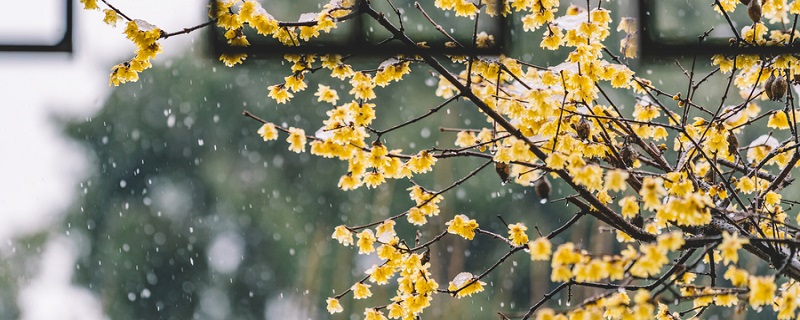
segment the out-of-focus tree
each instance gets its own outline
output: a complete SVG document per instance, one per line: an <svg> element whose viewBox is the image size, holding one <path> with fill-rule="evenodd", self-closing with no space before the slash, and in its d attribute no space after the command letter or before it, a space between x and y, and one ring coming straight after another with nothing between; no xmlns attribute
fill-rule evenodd
<svg viewBox="0 0 800 320"><path fill-rule="evenodd" d="M356 221L359 210L344 210L342 224L332 229L332 238L368 257L331 275L367 273L346 286L338 287L326 301L329 313L343 313L345 297L369 301L363 312L366 319L412 319L442 310L431 305L480 293L490 286L505 285L486 281L495 273L518 289L523 279L547 288L526 298L498 308L500 318L573 318L592 317L668 319L699 316L712 307L772 309L780 319L796 317L800 272L795 203L781 192L792 184L791 171L798 165L800 141L792 87L798 83L797 58L791 54L723 54L712 57L713 70L701 73L696 56L688 69L678 62L676 68L685 75L683 93L637 75L629 66L636 58L636 20L618 17L614 22L608 1L589 1L567 6L553 0L475 1L441 0L399 9L393 1L334 0L321 4L318 12L303 15L299 22L284 22L256 1L216 1L209 12L210 22L170 34L142 20L132 19L104 0L107 23L124 19L126 36L138 46L134 58L113 68L111 85L135 81L160 51L161 40L208 26L222 28L231 47L247 47L253 38L271 36L287 47L313 41L359 15L373 20L389 41L402 44L408 51L370 65L352 64L350 55L286 55L290 67L282 82L267 87L268 96L278 104L293 104L277 113L256 110L243 113L261 125L256 132L265 140L285 140L292 152L342 160L338 188L348 190L374 189L394 195L406 193L412 200L389 215L371 214L371 222ZM795 46L800 1L716 1L707 4L726 19L732 48ZM448 42L447 47L479 48L490 46L495 39L479 29L480 17L506 15L518 18L526 32L514 41L535 41L543 50L562 50L563 59L539 64L504 56L442 55L410 36L403 21L412 14L423 15ZM525 187L549 207L570 204L570 219L549 223L546 213L525 217L491 209L447 207L449 200L472 196L460 193L459 186L491 170L502 180ZM413 68L418 73L434 72L436 79L430 89L442 102L432 103L416 92L409 102L430 109L411 117L398 116L398 102L375 100L406 81ZM165 239L168 226L153 225L152 232L163 234L161 244L173 247L161 264L191 263L193 242L202 238L191 234ZM281 112L297 112L295 106L309 103L300 96L309 91L328 106L315 118L299 114L292 123L281 119ZM427 121L439 124L437 139L409 145L400 133ZM150 163L128 158L118 161L118 152L97 158L110 160L103 171L128 161L126 175L143 176L135 170ZM473 21L472 37L466 43L451 36L450 22ZM528 257L534 267L530 280L512 271L519 255ZM127 194L150 190L143 178L100 188L124 187ZM186 204L216 203L208 191L191 189ZM589 240L569 239L566 231L583 226L594 228ZM597 246L598 230L614 230L618 244ZM245 62L246 53L225 53L219 59L229 67ZM240 136L254 133L246 126L208 125ZM699 99L712 79L724 84L719 95ZM471 249L488 241L504 249L473 256ZM162 161L187 161L194 153L185 147ZM746 27L738 29L729 14L737 10L747 13ZM228 196L236 198L238 194L263 190L263 184L244 185ZM85 221L116 233L125 231L107 227L108 215ZM384 187L390 181L408 181L411 186L404 190ZM219 175L210 155L196 159ZM443 10L449 18L435 21L426 11ZM106 213L142 205L111 204ZM746 265L738 253L747 250L755 263ZM572 296L572 289L593 293L580 300ZM82 0L87 9L98 9L97 1ZM147 143L148 148L170 148L169 144ZM429 252L452 252L450 260ZM449 265L455 256L471 262ZM422 138L431 136L430 127L422 126ZM123 140L130 130L113 130ZM165 210L181 201L165 200ZM343 267L340 261L325 263L333 268ZM143 118L143 110L125 109ZM126 119L124 111L108 117ZM487 218L486 211L499 215L499 219ZM447 170L451 167L468 168L465 172ZM167 183L182 185L177 177ZM297 170L308 168L299 160Z"/></svg>
<svg viewBox="0 0 800 320"><path fill-rule="evenodd" d="M411 186L402 182L387 184L378 195L366 190L346 192L330 187L347 166L331 167L328 160L283 153L283 146L260 144L249 128L253 121L240 116L243 108L271 113L276 120L304 127L325 116L323 108L288 110L269 104L259 79L269 77L279 69L266 63L234 69L223 68L204 76L212 63L189 53L186 58L174 61L143 76L141 85L116 87L102 110L91 118L68 124L67 133L86 146L93 161L93 174L80 184L79 201L66 217L65 227L70 238L78 243L82 253L77 270L77 282L98 292L111 318L181 319L187 314L216 318L263 318L264 314L298 317L323 317L326 294L361 277L348 272L355 252L327 244L330 230L341 222L364 223L389 217L389 212L403 209L405 195L390 191ZM471 207L477 211L516 211L534 205L535 200L506 193L497 195L508 200L502 205L494 205L486 198L466 199L452 203L461 210ZM424 76L414 84L385 98L402 102L409 93L426 88ZM500 181L487 186L467 183L462 192L489 194ZM404 144L431 143L438 133L432 132L433 137L405 137ZM496 243L487 242L471 248L477 252L489 252L503 248ZM460 266L466 262L441 251L435 256ZM423 109L411 105L399 113L409 117ZM311 102L317 98L310 93L298 95L297 99ZM467 169L452 168L453 174L467 174ZM346 274L335 278L319 277L329 273ZM362 212L351 216L346 212Z"/></svg>

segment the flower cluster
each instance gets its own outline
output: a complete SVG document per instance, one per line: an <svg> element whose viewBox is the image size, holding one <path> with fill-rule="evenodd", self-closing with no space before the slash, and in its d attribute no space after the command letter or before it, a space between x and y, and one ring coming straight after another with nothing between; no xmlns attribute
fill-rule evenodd
<svg viewBox="0 0 800 320"><path fill-rule="evenodd" d="M540 66L507 56L438 56L428 52L427 45L406 40L404 29L395 27L369 1L356 5L354 0L331 0L295 22L280 22L254 1L216 1L209 14L232 47L249 46L248 34L272 37L284 45L295 46L329 32L351 13L368 15L409 47L410 54L391 56L371 68L356 68L342 55L289 54L284 57L291 69L282 82L268 86L268 96L277 104L286 104L310 85L307 78L319 71L330 75L330 83L318 83L314 96L328 108L318 130L280 126L264 120L257 133L267 142L285 134L289 150L340 160L348 165L338 183L339 189L378 188L391 179L409 180L410 208L387 219L363 226L337 226L331 237L345 246L356 246L360 255L377 255L380 261L366 270L367 276L326 302L329 313L344 312L340 299L349 293L356 299L372 298L372 286L396 286L396 293L383 306L365 309L365 319L413 319L423 313L438 292L463 298L482 292L491 282L482 281L496 266L479 273L462 272L441 289L427 254L444 236L469 241L482 236L501 242L509 251L496 264L523 250L532 261L549 261L550 280L561 288L579 286L615 289L561 313L538 305L528 311L539 319L606 318L674 319L682 316L660 301L667 290L677 299L691 300L697 316L710 305L729 306L745 304L757 309L771 304L782 320L796 317L798 286L794 279L785 281L773 275L756 275L739 266L741 250L754 252L784 274L800 278L796 257L799 231L788 220L792 202L780 192L791 183L791 170L800 165L800 116L794 105L793 86L800 85L798 58L792 54L718 54L709 63L717 68L701 78L697 69L681 70L689 79L688 93L668 92L633 72L628 63L637 56L637 21L625 17L616 22L603 1L586 8L574 5L563 8L556 0L434 0L431 5L458 19L478 20L481 14L518 17L524 31L542 35L535 42L544 50L560 50L563 60ZM505 224L507 229L497 233L479 228L478 219L440 209L444 194L492 164L503 182L513 181L548 202L553 191L581 211L561 228L531 240L526 232L535 220ZM750 20L741 30L732 29L731 47L794 47L800 39L800 32L786 28L800 15L800 0L712 1L714 10L729 21L734 10L747 11ZM383 131L373 127L379 106L379 89L403 80L418 63L434 69L435 95L446 101L426 114ZM393 131L435 114L447 104L466 99L482 113L478 123L464 121L469 128L441 129L454 135L452 150L441 145L404 152L388 138ZM138 47L134 59L114 67L111 84L134 81L161 50L158 41L165 33L142 20L128 20L124 34ZM583 216L592 216L614 230L620 244L610 252L591 252L592 247L559 239L562 232ZM432 171L441 158L482 158L486 163L442 191L429 191L412 179ZM404 219L413 229L427 224L429 219L439 219L448 227L428 242L402 240L393 229ZM728 91L713 104L696 98L698 89L714 76L727 78ZM472 46L487 47L494 37L476 28ZM771 131L754 139L743 129L760 121ZM242 63L246 54L226 54L219 58L227 67ZM125 15L106 9L104 20L112 25ZM99 10L97 1L81 0L86 9ZM731 287L718 285L717 272ZM550 179L564 188L552 189ZM562 194L566 188L577 194Z"/></svg>

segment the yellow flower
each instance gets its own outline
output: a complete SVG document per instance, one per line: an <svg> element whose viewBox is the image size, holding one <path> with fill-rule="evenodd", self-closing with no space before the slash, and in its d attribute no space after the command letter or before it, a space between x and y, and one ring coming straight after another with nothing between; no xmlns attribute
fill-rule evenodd
<svg viewBox="0 0 800 320"><path fill-rule="evenodd" d="M396 236L396 231L395 233L394 227L396 224L395 220L387 219L381 224L376 228L376 232L375 234L377 238L384 238L388 237L390 238Z"/></svg>
<svg viewBox="0 0 800 320"><path fill-rule="evenodd" d="M521 223L514 224L508 225L509 229L509 238L515 246L519 246L528 243L528 237L526 233L527 227Z"/></svg>
<svg viewBox="0 0 800 320"><path fill-rule="evenodd" d="M115 11L110 9L105 9L107 10L103 10L105 16L104 17L103 21L108 24L112 26L116 27L116 23L118 22L119 18L119 16Z"/></svg>
<svg viewBox="0 0 800 320"><path fill-rule="evenodd" d="M780 296L775 301L773 308L774 310L777 304L778 319L796 319L795 311L800 305L798 298L800 295L800 288L794 280L790 280L782 285L780 290L781 292Z"/></svg>
<svg viewBox="0 0 800 320"><path fill-rule="evenodd" d="M576 183L585 187L590 191L599 190L601 187L603 170L599 165L595 164L590 164L570 171Z"/></svg>
<svg viewBox="0 0 800 320"><path fill-rule="evenodd" d="M261 14L263 15L258 15L252 18L249 24L256 29L258 34L263 35L273 35L280 30L279 26L278 21L274 19L271 15L267 14Z"/></svg>
<svg viewBox="0 0 800 320"><path fill-rule="evenodd" d="M401 304L397 303L392 303L386 308L389 312L388 317L394 319L398 319L403 317L406 313Z"/></svg>
<svg viewBox="0 0 800 320"><path fill-rule="evenodd" d="M120 83L133 82L137 81L139 78L138 73L132 69L128 63L124 63L113 66L110 78L109 85L118 86Z"/></svg>
<svg viewBox="0 0 800 320"><path fill-rule="evenodd" d="M136 19L128 22L124 33L128 39L132 41L139 48L145 48L155 43L160 37L162 31L155 26L143 20Z"/></svg>
<svg viewBox="0 0 800 320"><path fill-rule="evenodd" d="M246 58L248 54L241 53L237 53L239 54L233 53L235 54L221 54L219 58L220 61L228 67L232 67L237 64L241 64ZM289 94L290 96L291 98L291 94Z"/></svg>
<svg viewBox="0 0 800 320"><path fill-rule="evenodd" d="M371 229L366 229L357 235L358 239L357 244L359 248L359 254L368 254L375 251L373 245L376 239Z"/></svg>
<svg viewBox="0 0 800 320"><path fill-rule="evenodd" d="M583 282L595 282L599 281L604 278L608 277L609 273L610 263L602 261L598 259L591 259L588 263L586 262L577 263L573 269L575 273L575 277L576 281Z"/></svg>
<svg viewBox="0 0 800 320"><path fill-rule="evenodd" d="M683 238L683 233L679 231L673 232L668 234L664 234L660 235L657 239L659 247L668 250L673 251L677 250L681 248L685 242Z"/></svg>
<svg viewBox="0 0 800 320"><path fill-rule="evenodd" d="M457 138L454 144L459 147L463 147L462 148L474 145L477 143L477 139L476 139L475 135L467 131L462 131L457 134Z"/></svg>
<svg viewBox="0 0 800 320"><path fill-rule="evenodd" d="M664 182L663 178L659 177L645 177L642 183L642 187L639 192L641 196L644 203L644 209L648 210L652 210L660 207L661 203L661 197L667 194L666 190L664 188Z"/></svg>
<svg viewBox="0 0 800 320"><path fill-rule="evenodd" d="M725 58L723 55L716 55L712 56L712 65L718 65L723 73L727 73L731 71L733 68L733 61L734 60Z"/></svg>
<svg viewBox="0 0 800 320"><path fill-rule="evenodd" d="M423 295L427 295L434 291L438 288L438 283L431 278L427 277L417 280L415 284L415 290L418 294Z"/></svg>
<svg viewBox="0 0 800 320"><path fill-rule="evenodd" d="M693 300L693 307L695 308L704 307L710 305L714 300L714 296L710 294L714 292L709 289L705 289L696 293L705 294L705 296L698 297L694 299Z"/></svg>
<svg viewBox="0 0 800 320"><path fill-rule="evenodd" d="M486 285L486 283L482 281L476 281L470 285L469 283L476 279L471 273L467 272L460 273L449 283L448 290L452 291L461 290L455 295L459 298L466 296L470 296L475 293L481 292L484 290L483 285Z"/></svg>
<svg viewBox="0 0 800 320"><path fill-rule="evenodd" d="M739 287L744 286L748 284L749 276L748 272L742 269L737 268L731 265L726 271L723 276L723 278L731 281L732 285Z"/></svg>
<svg viewBox="0 0 800 320"><path fill-rule="evenodd" d="M284 78L285 82L285 86L288 86L291 91L296 92L304 90L307 86L307 84L302 80L304 80L304 76L301 72L300 74L292 75L288 76Z"/></svg>
<svg viewBox="0 0 800 320"><path fill-rule="evenodd" d="M457 17L460 16L474 18L478 12L478 7L470 1L466 0L456 0L455 7L454 9Z"/></svg>
<svg viewBox="0 0 800 320"><path fill-rule="evenodd" d="M274 85L267 88L270 90L268 96L273 99L279 104L283 104L290 100L294 95L285 89L284 85Z"/></svg>
<svg viewBox="0 0 800 320"><path fill-rule="evenodd" d="M534 241L533 241L528 244L528 248L530 252L532 262L533 261L544 261L548 260L552 251L552 245L550 241L545 237L540 237Z"/></svg>
<svg viewBox="0 0 800 320"><path fill-rule="evenodd" d="M331 71L331 76L343 80L346 78L354 76L355 72L350 65L340 63L333 67Z"/></svg>
<svg viewBox="0 0 800 320"><path fill-rule="evenodd" d="M572 277L572 272L569 266L558 266L553 268L552 267L551 277L551 281L556 282L564 282L569 281Z"/></svg>
<svg viewBox="0 0 800 320"><path fill-rule="evenodd" d="M469 240L473 239L475 234L474 230L478 227L478 223L473 219L469 219L466 215L460 214L462 215L457 215L450 221L445 224L449 226L448 227L447 231L452 234L456 234L461 236Z"/></svg>
<svg viewBox="0 0 800 320"><path fill-rule="evenodd" d="M788 118L786 113L782 111L777 112L772 114L769 118L767 125L767 127L771 128L782 129L787 129L790 127Z"/></svg>
<svg viewBox="0 0 800 320"><path fill-rule="evenodd" d="M319 83L317 92L314 95L318 97L317 101L320 102L324 101L332 104L336 104L339 99L337 92L329 87Z"/></svg>
<svg viewBox="0 0 800 320"><path fill-rule="evenodd" d="M766 205L774 206L780 204L782 197L781 195L773 191L769 191L765 196L764 200Z"/></svg>
<svg viewBox="0 0 800 320"><path fill-rule="evenodd" d="M430 295L414 295L407 298L404 302L404 308L409 311L407 312L413 315L420 313L425 308L429 306L432 299Z"/></svg>
<svg viewBox="0 0 800 320"><path fill-rule="evenodd" d="M627 171L617 169L615 170L608 170L605 175L604 189L612 191L625 191L627 186L625 181L628 179L629 175Z"/></svg>
<svg viewBox="0 0 800 320"><path fill-rule="evenodd" d="M557 152L554 152L547 157L545 161L547 165L547 167L553 169L558 170L563 169L566 164L566 162L567 158L562 154Z"/></svg>
<svg viewBox="0 0 800 320"><path fill-rule="evenodd" d="M257 133L262 137L264 141L274 140L278 138L278 133L276 127L271 123L264 123L259 129Z"/></svg>
<svg viewBox="0 0 800 320"><path fill-rule="evenodd" d="M575 247L574 243L569 242L558 246L556 251L553 255L551 262L551 267L558 267L558 266L574 264L580 262L582 258L581 254L575 251Z"/></svg>
<svg viewBox="0 0 800 320"><path fill-rule="evenodd" d="M718 295L714 297L714 303L719 306L723 306L728 307L733 306L738 304L738 298L736 294L721 294L723 295Z"/></svg>
<svg viewBox="0 0 800 320"><path fill-rule="evenodd" d="M401 260L403 256L400 251L391 245L385 244L380 246L377 250L379 259L387 260L389 266L390 265L395 266L395 262Z"/></svg>
<svg viewBox="0 0 800 320"><path fill-rule="evenodd" d="M338 299L333 298L329 298L326 300L327 304L327 311L331 314L339 313L343 312L343 308L340 303Z"/></svg>
<svg viewBox="0 0 800 320"><path fill-rule="evenodd" d="M641 101L635 105L633 115L635 120L640 121L649 121L656 118L660 115L660 109L656 106L652 104L648 101Z"/></svg>
<svg viewBox="0 0 800 320"><path fill-rule="evenodd" d="M357 188L361 185L362 181L357 177L352 174L353 173L348 172L347 174L343 175L340 179L338 183L338 187L343 190L347 191L348 190L353 190Z"/></svg>
<svg viewBox="0 0 800 320"><path fill-rule="evenodd" d="M81 3L84 4L84 9L89 10L98 9L97 0L80 0Z"/></svg>
<svg viewBox="0 0 800 320"><path fill-rule="evenodd" d="M407 220L411 223L415 225L423 225L428 222L424 214L419 208L415 207L408 210Z"/></svg>
<svg viewBox="0 0 800 320"><path fill-rule="evenodd" d="M418 154L414 156L408 161L408 165L412 172L417 173L425 173L431 170L437 159L427 152L427 150L423 150Z"/></svg>
<svg viewBox="0 0 800 320"><path fill-rule="evenodd" d="M306 138L304 130L299 128L289 127L289 136L286 140L290 145L288 150L298 153L305 152Z"/></svg>
<svg viewBox="0 0 800 320"><path fill-rule="evenodd" d="M357 299L364 299L370 297L372 294L370 290L371 285L364 284L359 282L359 283L354 284L351 288L354 294L354 298Z"/></svg>
<svg viewBox="0 0 800 320"><path fill-rule="evenodd" d="M546 36L541 40L540 47L550 50L556 50L560 47L563 42L564 38L562 31L556 27L551 28L547 30L549 30ZM532 29L530 23L522 25L523 27L528 29Z"/></svg>
<svg viewBox="0 0 800 320"><path fill-rule="evenodd" d="M746 194L749 194L755 191L756 185L754 179L750 177L741 177L736 184L736 188L740 191Z"/></svg>
<svg viewBox="0 0 800 320"><path fill-rule="evenodd" d="M619 202L621 209L621 214L624 218L629 219L635 217L639 212L639 205L636 196L629 196L622 198Z"/></svg>
<svg viewBox="0 0 800 320"><path fill-rule="evenodd" d="M694 186L691 180L687 179L682 179L678 180L676 176L673 182L667 184L669 189L668 192L671 194L679 196L685 196L690 193L694 191ZM670 178L669 174L668 173L668 178Z"/></svg>
<svg viewBox="0 0 800 320"><path fill-rule="evenodd" d="M737 263L738 259L738 250L742 248L742 245L749 243L749 240L745 238L746 239L739 238L737 233L732 235L726 231L723 231L722 237L722 241L718 247L721 256L723 260L723 264L727 265L731 262Z"/></svg>
<svg viewBox="0 0 800 320"><path fill-rule="evenodd" d="M749 304L754 308L764 305L772 304L777 287L774 280L774 276L762 276L760 277L754 276L749 277Z"/></svg>
<svg viewBox="0 0 800 320"><path fill-rule="evenodd" d="M369 275L369 280L380 285L387 284L389 279L393 276L394 272L394 267L388 264L384 264L386 265L380 266L374 265L365 272Z"/></svg>
<svg viewBox="0 0 800 320"><path fill-rule="evenodd" d="M635 262L630 271L631 274L640 277L644 277L656 275L660 272L662 266L668 262L666 252L662 251L657 245L648 244L640 245L640 251L642 252L642 256Z"/></svg>
<svg viewBox="0 0 800 320"><path fill-rule="evenodd" d="M382 312L377 310L373 308L366 308L364 314L365 316L365 320L387 320L387 319L383 314Z"/></svg>
<svg viewBox="0 0 800 320"><path fill-rule="evenodd" d="M374 188L378 186L386 181L384 176L383 173L377 170L374 170L364 175L363 181L365 185L369 188Z"/></svg>
<svg viewBox="0 0 800 320"><path fill-rule="evenodd" d="M349 246L353 244L353 239L352 232L347 229L345 225L340 225L335 228L334 232L331 237L332 238L337 240L341 244L345 246Z"/></svg>

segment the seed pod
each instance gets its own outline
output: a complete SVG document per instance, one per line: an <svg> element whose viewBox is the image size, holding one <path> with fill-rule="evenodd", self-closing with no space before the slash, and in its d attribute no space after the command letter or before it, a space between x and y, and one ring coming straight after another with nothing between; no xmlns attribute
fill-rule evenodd
<svg viewBox="0 0 800 320"><path fill-rule="evenodd" d="M728 146L728 151L730 155L738 156L738 152L739 144L738 140L733 133L734 132L728 132L727 138Z"/></svg>
<svg viewBox="0 0 800 320"><path fill-rule="evenodd" d="M633 225L641 229L644 225L644 220L642 215L640 214L636 214L630 221Z"/></svg>
<svg viewBox="0 0 800 320"><path fill-rule="evenodd" d="M751 0L740 0L738 1L746 6L749 5L750 1Z"/></svg>
<svg viewBox="0 0 800 320"><path fill-rule="evenodd" d="M420 264L424 266L424 265L430 261L430 256L431 258L430 252L430 248L428 247L425 252L424 251L421 259Z"/></svg>
<svg viewBox="0 0 800 320"><path fill-rule="evenodd" d="M587 140L589 137L591 133L591 122L585 118L582 117L578 123L576 124L574 128L579 138L583 140Z"/></svg>
<svg viewBox="0 0 800 320"><path fill-rule="evenodd" d="M548 199L552 187L547 177L544 175L534 183L534 189L537 195L540 199L541 204L547 203Z"/></svg>
<svg viewBox="0 0 800 320"><path fill-rule="evenodd" d="M716 182L716 174L714 169L713 168L709 168L707 172L704 176L703 179L707 182L712 184Z"/></svg>
<svg viewBox="0 0 800 320"><path fill-rule="evenodd" d="M496 172L500 178L503 184L507 183L510 179L510 165L506 163L498 162L496 162L495 165Z"/></svg>
<svg viewBox="0 0 800 320"><path fill-rule="evenodd" d="M772 89L773 83L774 83L776 79L774 75L770 75L770 76L767 80L764 85L764 90L767 96L770 100L773 100Z"/></svg>
<svg viewBox="0 0 800 320"><path fill-rule="evenodd" d="M625 165L627 167L631 167L635 161L638 157L638 151L634 150L632 146L628 144L626 144L620 149L619 153L622 161Z"/></svg>
<svg viewBox="0 0 800 320"><path fill-rule="evenodd" d="M786 92L788 87L788 83L783 76L777 76L771 86L772 95L771 100L776 101L782 99Z"/></svg>
<svg viewBox="0 0 800 320"><path fill-rule="evenodd" d="M760 2L760 0L751 0L748 5L747 11L750 18L753 22L753 23L757 23L760 22L762 14L762 8Z"/></svg>

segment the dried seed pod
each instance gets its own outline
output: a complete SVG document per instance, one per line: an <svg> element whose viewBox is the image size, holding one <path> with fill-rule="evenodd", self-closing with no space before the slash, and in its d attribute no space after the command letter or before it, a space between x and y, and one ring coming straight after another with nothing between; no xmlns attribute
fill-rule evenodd
<svg viewBox="0 0 800 320"><path fill-rule="evenodd" d="M751 0L748 5L747 11L750 18L753 22L753 23L757 23L760 22L762 14L762 8L760 2L760 0Z"/></svg>
<svg viewBox="0 0 800 320"><path fill-rule="evenodd" d="M583 140L587 140L589 137L591 133L591 122L585 118L582 117L580 120L574 127L579 138Z"/></svg>
<svg viewBox="0 0 800 320"><path fill-rule="evenodd" d="M644 224L644 220L642 215L640 214L636 214L632 219L631 217L630 223L639 228L643 228Z"/></svg>
<svg viewBox="0 0 800 320"><path fill-rule="evenodd" d="M772 93L771 94L771 100L776 101L782 99L786 92L788 87L788 84L786 80L783 76L777 76L773 82L771 88Z"/></svg>
<svg viewBox="0 0 800 320"><path fill-rule="evenodd" d="M429 262L431 257L430 252L430 248L428 247L425 252L424 251L420 262L421 265L424 265Z"/></svg>
<svg viewBox="0 0 800 320"><path fill-rule="evenodd" d="M728 132L727 138L728 146L728 150L729 154L736 156L738 156L738 152L739 144L738 140L733 133L734 132Z"/></svg>
<svg viewBox="0 0 800 320"><path fill-rule="evenodd" d="M714 169L710 167L704 176L703 179L704 180L707 182L712 184L716 182L716 174Z"/></svg>
<svg viewBox="0 0 800 320"><path fill-rule="evenodd" d="M542 204L547 203L552 186L547 177L543 174L534 184L534 189Z"/></svg>
<svg viewBox="0 0 800 320"><path fill-rule="evenodd" d="M740 0L738 1L746 6L749 5L750 1L751 0Z"/></svg>
<svg viewBox="0 0 800 320"><path fill-rule="evenodd" d="M496 172L500 178L503 184L507 183L510 179L510 165L506 163L498 162L496 162L495 165Z"/></svg>
<svg viewBox="0 0 800 320"><path fill-rule="evenodd" d="M620 149L619 153L622 161L625 165L627 167L631 167L638 157L638 152L635 150L633 148L630 144L626 144Z"/></svg>
<svg viewBox="0 0 800 320"><path fill-rule="evenodd" d="M767 80L764 85L764 90L767 96L770 100L773 100L772 89L773 83L774 83L776 79L774 75L770 75L770 76Z"/></svg>

